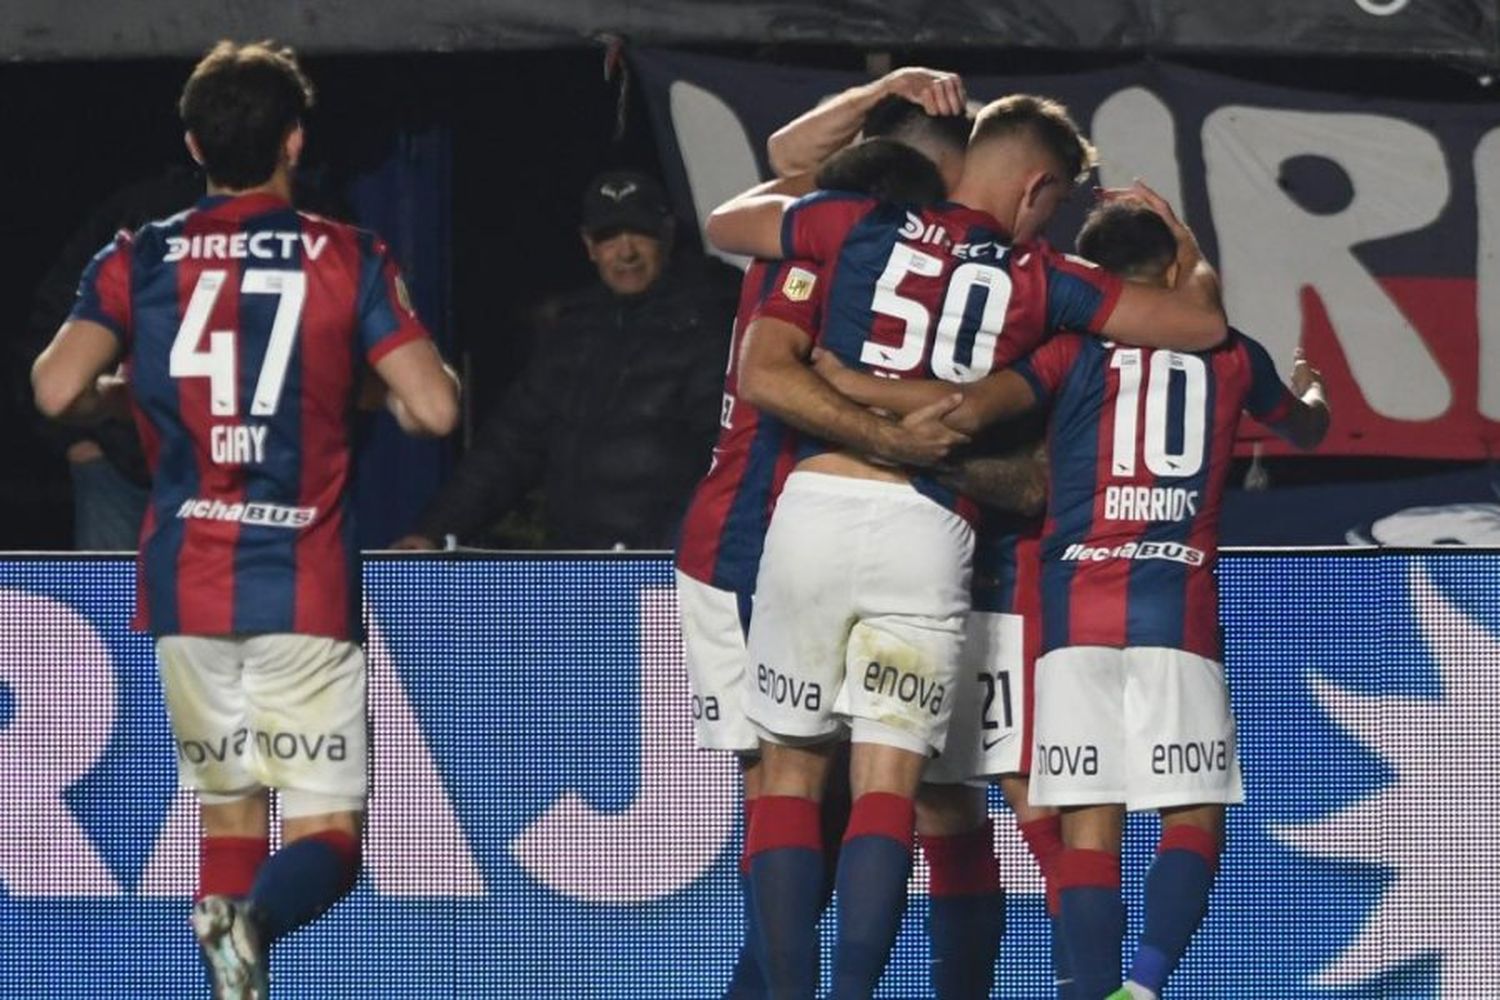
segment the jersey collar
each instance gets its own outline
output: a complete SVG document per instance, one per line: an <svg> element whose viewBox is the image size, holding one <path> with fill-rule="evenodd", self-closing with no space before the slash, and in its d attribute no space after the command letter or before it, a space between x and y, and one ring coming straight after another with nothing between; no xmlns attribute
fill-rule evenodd
<svg viewBox="0 0 1500 1000"><path fill-rule="evenodd" d="M291 208L290 204L279 196L264 192L255 192L235 196L225 195L209 195L200 199L196 206L197 210L225 218L237 219Z"/></svg>

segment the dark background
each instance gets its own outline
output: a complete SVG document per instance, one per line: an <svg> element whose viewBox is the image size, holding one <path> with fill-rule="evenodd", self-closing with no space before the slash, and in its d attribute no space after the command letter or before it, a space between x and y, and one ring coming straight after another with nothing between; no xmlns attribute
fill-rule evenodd
<svg viewBox="0 0 1500 1000"><path fill-rule="evenodd" d="M446 129L452 147L452 315L432 320L447 328L446 352L467 371L471 420L490 406L529 353L529 315L547 297L593 279L577 235L579 195L588 178L601 169L628 166L654 171L659 167L647 117L626 72L606 80L605 48L595 43L540 51L406 55L313 55L303 60L319 91L304 169L335 202L348 177L385 159L400 132ZM0 132L7 140L3 159L9 203L0 217L0 335L7 466L0 487L0 549L61 548L70 543L71 508L63 456L39 436L25 378L30 351L20 343L38 281L91 210L118 189L187 162L174 105L191 59L0 63ZM1173 60L1253 80L1392 97L1493 102L1496 92L1482 70L1437 61L1328 57L1215 56ZM1143 58L1130 52L1104 54L966 49L889 52L892 64L922 63L975 72L1026 73L1103 67ZM868 53L847 45L719 45L700 51L824 68L863 69ZM1436 463L1320 459L1314 464L1285 461L1272 470L1280 483L1437 471ZM679 233L684 252L696 249L696 233Z"/></svg>

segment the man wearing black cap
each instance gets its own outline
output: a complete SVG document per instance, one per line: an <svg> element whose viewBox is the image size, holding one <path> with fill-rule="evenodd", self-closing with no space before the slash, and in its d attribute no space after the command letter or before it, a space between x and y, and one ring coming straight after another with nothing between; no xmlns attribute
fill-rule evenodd
<svg viewBox="0 0 1500 1000"><path fill-rule="evenodd" d="M481 546L490 540L489 529L535 487L542 487L544 545L557 549L672 548L677 526L717 432L723 376L739 278L731 268L696 253L672 255L673 220L664 191L653 178L634 172L609 172L594 179L583 196L581 237L601 281L564 297L538 336L533 358L481 426L454 475L425 512L415 532L395 542L396 548L435 548L448 536Z"/></svg>

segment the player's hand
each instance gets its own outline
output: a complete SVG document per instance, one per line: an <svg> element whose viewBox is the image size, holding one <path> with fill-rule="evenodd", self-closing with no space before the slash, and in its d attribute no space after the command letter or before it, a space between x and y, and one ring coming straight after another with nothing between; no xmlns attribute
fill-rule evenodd
<svg viewBox="0 0 1500 1000"><path fill-rule="evenodd" d="M127 422L131 420L129 392L129 384L121 371L96 376L95 389L100 401L100 414L102 418Z"/></svg>
<svg viewBox="0 0 1500 1000"><path fill-rule="evenodd" d="M943 419L963 403L963 395L956 393L912 412L895 425L896 433L889 457L900 463L925 467L939 465L956 448L969 442L970 438L943 423Z"/></svg>
<svg viewBox="0 0 1500 1000"><path fill-rule="evenodd" d="M1294 360L1290 375L1290 383L1293 393L1300 398L1305 397L1310 390L1317 389L1321 396L1324 386L1324 380L1321 371L1312 366L1306 359L1302 348L1298 347L1294 354Z"/></svg>
<svg viewBox="0 0 1500 1000"><path fill-rule="evenodd" d="M1137 177L1129 187L1121 188L1100 188L1095 191L1099 201L1112 201L1131 200L1141 202L1162 218L1175 233L1186 228L1169 202Z"/></svg>
<svg viewBox="0 0 1500 1000"><path fill-rule="evenodd" d="M954 73L921 67L903 67L886 75L881 81L884 94L900 96L921 105L928 114L936 116L960 115L965 113L967 97L961 78Z"/></svg>
<svg viewBox="0 0 1500 1000"><path fill-rule="evenodd" d="M439 547L436 542L422 535L413 533L402 537L393 542L389 547L393 550L416 551L436 551Z"/></svg>

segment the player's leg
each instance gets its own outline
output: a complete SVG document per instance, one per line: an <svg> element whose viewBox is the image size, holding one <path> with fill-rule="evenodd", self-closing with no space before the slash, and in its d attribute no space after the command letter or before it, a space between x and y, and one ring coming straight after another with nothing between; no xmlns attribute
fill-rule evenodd
<svg viewBox="0 0 1500 1000"><path fill-rule="evenodd" d="M1002 793L1015 816L1018 831L1032 859L1043 877L1046 909L1051 933L1051 947L1055 982L1060 1000L1074 1000L1074 980L1059 923L1059 901L1056 883L1056 865L1063 849L1060 812L1054 808L1036 806L1030 802L1030 782L1029 773L1005 775L1000 782Z"/></svg>
<svg viewBox="0 0 1500 1000"><path fill-rule="evenodd" d="M760 787L747 837L750 888L760 949L772 997L811 998L818 981L816 925L822 902L825 867L820 810L829 770L846 727L834 713L834 700L844 681L844 649L852 616L847 565L840 555L850 545L851 507L861 501L841 491L843 480L795 473L788 480L770 524L761 561L747 646L753 671L742 688L746 713L761 740Z"/></svg>
<svg viewBox="0 0 1500 1000"><path fill-rule="evenodd" d="M253 996L264 984L259 937L253 922L245 916L242 900L248 895L268 852L267 793L247 765L247 703L242 687L242 649L238 639L167 635L158 640L157 647L164 698L177 748L180 786L197 791L200 815L199 876L191 922L216 997Z"/></svg>
<svg viewBox="0 0 1500 1000"><path fill-rule="evenodd" d="M988 815L985 784L939 784L924 782L916 799L916 832L930 871L930 914L928 924L932 950L932 988L938 1000L966 1000L988 997L993 983L995 963L1004 926L1004 899L994 847L994 826ZM950 730L949 746L958 734Z"/></svg>
<svg viewBox="0 0 1500 1000"><path fill-rule="evenodd" d="M1131 758L1129 800L1130 808L1156 808L1162 811L1163 825L1156 859L1147 877L1145 899L1146 917L1140 945L1132 963L1127 996L1155 997L1180 961L1205 914L1222 843L1224 806L1243 800L1235 728L1222 666L1215 662L1177 649L1133 648L1127 650L1126 724Z"/></svg>
<svg viewBox="0 0 1500 1000"><path fill-rule="evenodd" d="M1061 830L1064 846L1054 865L1060 936L1073 976L1076 997L1099 1000L1120 985L1120 952L1125 925L1120 885L1120 840L1129 774L1124 754L1125 661L1121 650L1096 647L1067 647L1049 652L1037 663L1034 739L1029 800L1033 806L1062 808Z"/></svg>
<svg viewBox="0 0 1500 1000"><path fill-rule="evenodd" d="M322 914L353 887L359 871L361 818L367 789L366 670L363 652L353 643L328 638L296 635L260 635L246 639L244 686L251 739L248 766L267 785L280 789L283 846L263 864L248 898L267 946Z"/></svg>
<svg viewBox="0 0 1500 1000"><path fill-rule="evenodd" d="M746 645L750 602L748 596L713 587L678 570L675 575L695 737L700 749L731 752L737 755L744 803L744 829L748 833L759 792L760 767L756 734L744 712L743 689L748 661ZM745 935L725 994L726 1000L752 1000L765 996L766 980L755 947L754 910L748 901L748 837L739 862Z"/></svg>
<svg viewBox="0 0 1500 1000"><path fill-rule="evenodd" d="M1224 812L1222 804L1163 808L1161 833L1157 856L1147 874L1144 893L1145 918L1141 937L1122 996L1152 1000L1160 994L1168 979L1185 954L1192 937L1206 915L1209 896L1221 849Z"/></svg>

